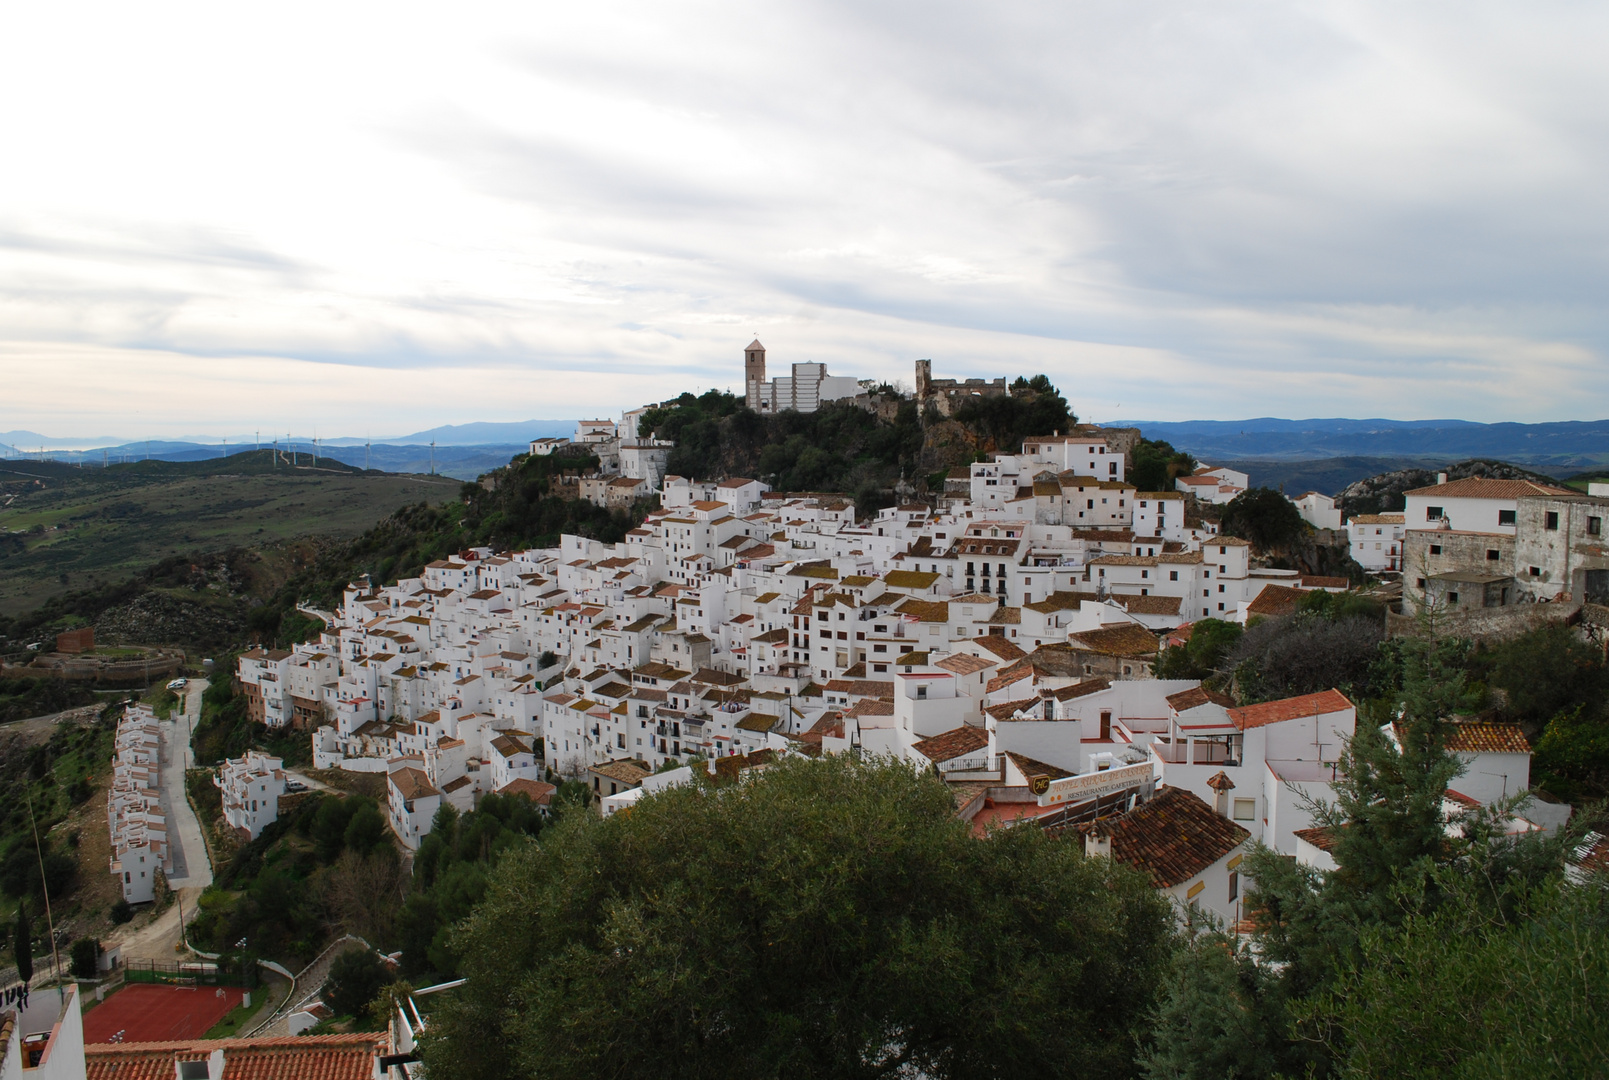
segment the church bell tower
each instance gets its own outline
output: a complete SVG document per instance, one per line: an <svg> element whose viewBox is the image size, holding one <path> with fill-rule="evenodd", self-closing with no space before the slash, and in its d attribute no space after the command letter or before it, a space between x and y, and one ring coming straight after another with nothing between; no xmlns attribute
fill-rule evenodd
<svg viewBox="0 0 1609 1080"><path fill-rule="evenodd" d="M760 411L763 387L766 380L765 359L765 347L756 339L745 349L745 371L746 403L749 409Z"/></svg>

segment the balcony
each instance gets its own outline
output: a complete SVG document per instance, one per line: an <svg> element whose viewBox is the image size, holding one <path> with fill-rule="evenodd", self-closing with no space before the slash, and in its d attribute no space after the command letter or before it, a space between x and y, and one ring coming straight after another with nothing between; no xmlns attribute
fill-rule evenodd
<svg viewBox="0 0 1609 1080"><path fill-rule="evenodd" d="M1151 743L1152 752L1164 763L1178 765L1219 765L1235 767L1241 764L1239 745L1231 745L1225 739L1195 739L1192 755L1188 740L1171 741L1163 735Z"/></svg>

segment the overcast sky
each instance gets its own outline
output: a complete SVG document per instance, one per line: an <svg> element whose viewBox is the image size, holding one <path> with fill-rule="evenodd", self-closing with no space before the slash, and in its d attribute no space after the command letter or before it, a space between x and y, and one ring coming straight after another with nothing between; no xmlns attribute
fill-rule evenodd
<svg viewBox="0 0 1609 1080"><path fill-rule="evenodd" d="M386 436L444 423L607 414L685 389L741 386L741 349L758 334L773 365L824 360L834 373L910 381L914 359L932 358L936 376L1050 374L1086 419L1365 416L1535 421L1609 416L1609 216L1604 207L1609 169L1609 6L1585 3L971 3L883 3L95 4L6 4L0 43L0 426L62 435L269 431Z"/></svg>

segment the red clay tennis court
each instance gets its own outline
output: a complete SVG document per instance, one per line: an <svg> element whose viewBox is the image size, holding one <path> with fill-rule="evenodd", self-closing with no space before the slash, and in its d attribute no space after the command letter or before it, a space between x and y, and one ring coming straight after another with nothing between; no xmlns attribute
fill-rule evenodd
<svg viewBox="0 0 1609 1080"><path fill-rule="evenodd" d="M242 1001L243 989L236 987L193 986L174 986L157 983L127 985L85 1014L83 1019L85 1043L174 1041L199 1038Z"/></svg>

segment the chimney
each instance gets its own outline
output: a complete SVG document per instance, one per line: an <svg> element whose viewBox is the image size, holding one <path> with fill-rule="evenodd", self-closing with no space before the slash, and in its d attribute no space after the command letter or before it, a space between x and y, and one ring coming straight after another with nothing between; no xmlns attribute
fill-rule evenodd
<svg viewBox="0 0 1609 1080"><path fill-rule="evenodd" d="M1215 812L1226 818L1231 818L1229 793L1236 786L1223 770L1206 781L1208 787L1215 791L1214 808Z"/></svg>
<svg viewBox="0 0 1609 1080"><path fill-rule="evenodd" d="M1445 472L1437 472L1437 485L1444 485L1448 483L1448 474Z"/></svg>
<svg viewBox="0 0 1609 1080"><path fill-rule="evenodd" d="M1099 834L1092 832L1086 834L1084 840L1084 849L1086 857L1111 857L1111 840L1109 835Z"/></svg>

